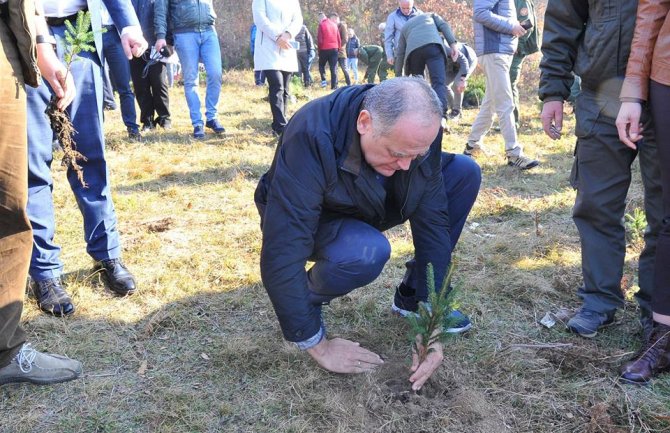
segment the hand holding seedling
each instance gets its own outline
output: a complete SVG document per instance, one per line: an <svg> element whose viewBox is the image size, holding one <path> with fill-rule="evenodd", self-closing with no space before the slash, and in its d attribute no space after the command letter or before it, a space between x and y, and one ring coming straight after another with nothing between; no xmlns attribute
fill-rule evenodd
<svg viewBox="0 0 670 433"><path fill-rule="evenodd" d="M427 269L428 302L420 302L417 313L406 316L411 328L410 335L412 339L412 363L410 380L413 391L418 391L442 363L444 357L442 344L450 335L443 330L450 325L453 319L449 316L454 309L454 290L449 289L453 270L453 263L449 265L446 276L439 292L436 291L433 267L429 262Z"/></svg>
<svg viewBox="0 0 670 433"><path fill-rule="evenodd" d="M52 46L45 44L37 44L37 62L41 75L49 84L53 90L57 99L56 106L58 110L62 111L69 106L74 98L76 90L72 76L67 73L67 68L58 58Z"/></svg>
<svg viewBox="0 0 670 433"><path fill-rule="evenodd" d="M329 340L324 338L321 342L307 351L320 366L327 370L338 373L359 373L370 372L383 363L381 357L373 352L361 347L359 343L340 338L336 338Z"/></svg>
<svg viewBox="0 0 670 433"><path fill-rule="evenodd" d="M443 351L443 345L439 342L432 343L427 349L421 345L420 339L420 335L417 335L417 347L420 349L418 354L415 350L413 353L411 370L412 374L409 379L412 384L412 390L416 391L420 390L423 385L438 368L441 364L444 358ZM427 353L424 360L420 361L419 353L423 352Z"/></svg>

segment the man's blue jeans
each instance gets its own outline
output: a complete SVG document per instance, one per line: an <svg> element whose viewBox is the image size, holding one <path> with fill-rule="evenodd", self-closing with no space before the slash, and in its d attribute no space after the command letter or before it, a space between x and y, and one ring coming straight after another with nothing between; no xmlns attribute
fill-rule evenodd
<svg viewBox="0 0 670 433"><path fill-rule="evenodd" d="M123 121L126 127L134 130L138 130L137 117L135 103L135 97L131 88L130 83L131 78L129 61L125 55L118 32L115 26L104 26L108 30L102 34L103 44L103 54L109 69L110 78L114 87L119 94L121 112Z"/></svg>
<svg viewBox="0 0 670 433"><path fill-rule="evenodd" d="M74 99L67 111L78 133L74 135L77 150L87 157L87 161L80 161L88 187L83 187L72 170L68 170L67 177L83 218L85 239L88 253L96 260L119 258L121 252L115 212L110 191L108 173L104 152L104 143L102 121L102 71L98 54L84 51L78 54L79 59L71 64L71 71L77 91ZM33 228L33 251L29 274L34 280L39 281L60 276L63 268L60 258L60 247L54 243L55 219L52 193L53 183L51 172L53 135L48 119L44 113L52 93L48 85L43 82L37 89L26 86L28 106L28 189L28 215ZM65 26L51 26L58 43L58 55L62 59Z"/></svg>
<svg viewBox="0 0 670 433"><path fill-rule="evenodd" d="M320 225L316 233L314 252L311 258L315 263L308 273L308 279L311 292L310 299L316 304L326 303L337 297L344 295L375 280L379 275L390 256L391 248L387 239L379 230L359 220L346 218ZM479 167L471 158L461 155L456 155L448 162L447 154L443 153L442 158L443 163L442 170L449 207L452 249L456 246L468 215L476 199L481 181L481 172ZM411 260L407 265L406 283L414 281L416 273Z"/></svg>
<svg viewBox="0 0 670 433"><path fill-rule="evenodd" d="M217 118L217 108L222 82L222 64L220 47L217 32L213 29L203 32L196 32L174 33L175 48L178 54L182 68L185 95L189 109L192 126L202 126L203 124L200 108L200 98L198 94L199 80L198 62L203 62L206 73L206 94L205 98L206 116L207 121Z"/></svg>

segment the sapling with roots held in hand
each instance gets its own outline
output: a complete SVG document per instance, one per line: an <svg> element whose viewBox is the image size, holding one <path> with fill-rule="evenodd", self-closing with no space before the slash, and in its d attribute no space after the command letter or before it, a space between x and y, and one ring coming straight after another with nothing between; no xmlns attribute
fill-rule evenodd
<svg viewBox="0 0 670 433"><path fill-rule="evenodd" d="M427 267L428 302L419 302L417 314L409 314L407 318L411 326L410 337L414 353L418 355L419 363L423 363L430 352L435 349L431 346L437 343L443 343L451 334L445 331L457 321L451 318L450 314L454 309L454 290L449 289L453 270L453 263L449 265L445 279L439 292L435 288L435 280L433 266L429 263Z"/></svg>
<svg viewBox="0 0 670 433"><path fill-rule="evenodd" d="M67 113L58 109L56 96L52 96L45 112L49 119L51 127L60 143L64 153L61 165L71 168L76 174L78 179L85 188L86 186L83 170L78 161L87 161L86 157L77 150L73 138L76 132ZM66 30L64 35L66 43L64 58L66 69L65 81L70 71L72 62L77 60L77 54L83 51L94 52L94 31L90 30L91 26L90 12L79 11L74 27L69 21L65 21ZM99 31L103 33L107 30L103 28Z"/></svg>

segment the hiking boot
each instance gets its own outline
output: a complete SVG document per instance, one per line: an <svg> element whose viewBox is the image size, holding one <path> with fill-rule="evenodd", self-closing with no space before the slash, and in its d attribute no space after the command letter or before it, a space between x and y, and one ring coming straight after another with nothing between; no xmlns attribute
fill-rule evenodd
<svg viewBox="0 0 670 433"><path fill-rule="evenodd" d="M136 283L133 275L128 270L121 260L117 258L115 259L111 259L103 260L97 263L96 270L101 270L101 275L103 280L112 292L120 296L127 296L133 294L136 290Z"/></svg>
<svg viewBox="0 0 670 433"><path fill-rule="evenodd" d="M34 384L51 384L65 382L78 378L82 372L82 366L81 362L63 356L39 352L31 347L30 343L24 343L18 353L7 366L0 368L0 385L11 383L28 382Z"/></svg>
<svg viewBox="0 0 670 433"><path fill-rule="evenodd" d="M613 323L614 319L614 311L607 313L599 313L586 308L581 308L567 323L567 328L572 332L576 333L581 336L587 338L592 338L596 335L599 328L607 326Z"/></svg>
<svg viewBox="0 0 670 433"><path fill-rule="evenodd" d="M205 126L210 129L211 129L217 134L221 134L225 133L225 129L221 123L216 119L211 119L206 122Z"/></svg>
<svg viewBox="0 0 670 433"><path fill-rule="evenodd" d="M142 141L142 136L138 127L128 127L127 130L129 139L133 141L140 142Z"/></svg>
<svg viewBox="0 0 670 433"><path fill-rule="evenodd" d="M467 315L464 314L458 310L452 310L449 315L445 319L445 327L444 331L448 333L463 333L471 329L472 325L470 320ZM392 312L402 317L406 317L412 314L416 315L416 312L405 310L397 306L394 301L392 305Z"/></svg>
<svg viewBox="0 0 670 433"><path fill-rule="evenodd" d="M665 325L655 322L652 334L648 342L646 342L633 358L633 359L622 366L620 372L620 381L635 384L646 384L659 373L670 370L670 326Z"/></svg>
<svg viewBox="0 0 670 433"><path fill-rule="evenodd" d="M60 277L58 277L39 281L32 281L30 285L37 302L39 308L46 313L61 317L70 315L74 313L75 308L70 297L63 287Z"/></svg>
<svg viewBox="0 0 670 433"><path fill-rule="evenodd" d="M451 110L451 111L448 116L449 119L455 122L461 121L460 120L462 116L460 110Z"/></svg>
<svg viewBox="0 0 670 433"><path fill-rule="evenodd" d="M195 126L194 127L193 138L198 140L206 138L205 137L204 127L201 125L197 125Z"/></svg>
<svg viewBox="0 0 670 433"><path fill-rule="evenodd" d="M169 130L172 128L171 119L169 118L159 118L157 122L157 124L165 130Z"/></svg>
<svg viewBox="0 0 670 433"><path fill-rule="evenodd" d="M392 312L402 317L406 317L413 314L416 315L416 311L418 308L418 304L414 296L405 296L401 294L401 290L406 293L408 288L403 282L398 288L397 287L392 306ZM448 333L462 333L468 331L472 326L471 322L467 316L458 310L452 310L450 314L445 319L445 326L444 331Z"/></svg>
<svg viewBox="0 0 670 433"><path fill-rule="evenodd" d="M530 169L539 165L539 160L534 160L525 156L521 155L519 156L510 156L507 158L509 166L512 166L524 170Z"/></svg>
<svg viewBox="0 0 670 433"><path fill-rule="evenodd" d="M466 143L465 150L464 148L463 154L472 158L474 158L479 155L481 154L485 154L485 153L482 146L480 145L471 146L469 143Z"/></svg>

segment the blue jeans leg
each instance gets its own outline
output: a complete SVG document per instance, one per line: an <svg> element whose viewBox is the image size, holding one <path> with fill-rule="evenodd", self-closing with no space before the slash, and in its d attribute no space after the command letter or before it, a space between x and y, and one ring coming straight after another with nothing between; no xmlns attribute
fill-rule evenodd
<svg viewBox="0 0 670 433"><path fill-rule="evenodd" d="M200 58L200 33L191 32L189 33L176 33L174 36L175 48L179 56L182 67L184 90L185 96L189 110L192 126L203 126L198 90L199 86L199 71L198 66Z"/></svg>
<svg viewBox="0 0 670 433"><path fill-rule="evenodd" d="M390 256L391 250L390 244L384 235L377 229L361 221L354 219L343 219L320 225L316 235L314 253L310 259L315 261L314 266L308 271L308 280L310 288L310 300L316 304L328 303L333 299L344 295L359 287L368 284L378 277Z"/></svg>
<svg viewBox="0 0 670 433"><path fill-rule="evenodd" d="M120 38L114 26L110 26L106 32L102 34L103 42L103 54L109 67L110 78L117 91L119 94L122 118L125 126L134 130L139 128L135 106L135 98L130 85L130 66L129 61L124 53Z"/></svg>
<svg viewBox="0 0 670 433"><path fill-rule="evenodd" d="M471 158L464 155L450 155L442 152L442 175L448 202L449 221L450 225L451 250L454 251L470 211L476 200L481 182L481 170L478 164ZM406 271L403 282L411 288L416 288L418 275L414 270L414 259L406 263Z"/></svg>
<svg viewBox="0 0 670 433"><path fill-rule="evenodd" d="M222 84L222 66L221 51L217 33L213 30L202 33L202 44L200 50L200 55L205 67L207 77L206 82L206 94L205 99L206 119L211 120L216 119L218 110L217 105L218 105Z"/></svg>
<svg viewBox="0 0 670 433"><path fill-rule="evenodd" d="M78 133L74 136L77 148L89 160L80 162L88 188L82 187L75 173L68 169L67 177L84 220L84 233L88 253L96 260L120 257L119 237L116 227L116 217L112 201L105 158L102 122L102 71L97 53L81 52L78 61L72 63L71 71L77 90L74 101L67 110ZM43 82L37 90L27 86L28 118L31 126L28 130L29 186L28 213L33 228L33 255L29 273L36 281L59 276L62 272L62 264L59 259L60 249L53 241L55 223L52 193L53 183L50 170L52 159L51 152L52 132L44 112L51 96L51 89ZM64 26L51 27L58 42L58 54L62 59Z"/></svg>

